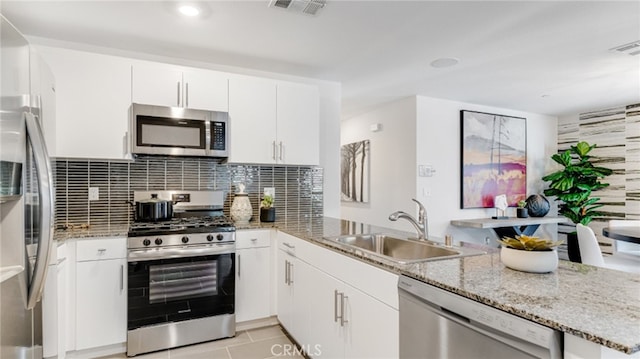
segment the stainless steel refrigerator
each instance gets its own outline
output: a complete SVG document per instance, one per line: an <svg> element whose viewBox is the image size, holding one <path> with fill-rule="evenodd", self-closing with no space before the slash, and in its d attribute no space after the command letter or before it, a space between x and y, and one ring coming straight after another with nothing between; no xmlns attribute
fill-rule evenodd
<svg viewBox="0 0 640 359"><path fill-rule="evenodd" d="M45 99L40 96L39 78L41 71L27 41L4 17L0 15L1 28L0 33L0 84L0 217L0 359L21 358L42 358L42 320L40 300L44 286L49 258L52 249L54 201L51 167L40 122L46 118L43 103L51 101L51 94L46 94Z"/></svg>

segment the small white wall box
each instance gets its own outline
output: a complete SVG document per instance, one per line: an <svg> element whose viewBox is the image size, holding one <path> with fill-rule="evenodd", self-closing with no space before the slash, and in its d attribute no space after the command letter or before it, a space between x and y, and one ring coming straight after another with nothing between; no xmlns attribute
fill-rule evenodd
<svg viewBox="0 0 640 359"><path fill-rule="evenodd" d="M382 125L378 123L370 125L370 128L371 132L377 132L381 130L382 129Z"/></svg>

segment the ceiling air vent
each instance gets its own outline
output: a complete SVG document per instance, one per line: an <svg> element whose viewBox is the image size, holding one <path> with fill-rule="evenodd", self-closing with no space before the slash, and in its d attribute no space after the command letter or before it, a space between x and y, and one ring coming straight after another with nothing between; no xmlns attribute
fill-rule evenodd
<svg viewBox="0 0 640 359"><path fill-rule="evenodd" d="M614 51L621 53L624 53L632 56L640 54L640 40L629 43L615 47L609 50Z"/></svg>
<svg viewBox="0 0 640 359"><path fill-rule="evenodd" d="M274 7L286 9L289 11L297 13L301 13L309 15L315 15L326 5L326 0L270 0L269 7Z"/></svg>

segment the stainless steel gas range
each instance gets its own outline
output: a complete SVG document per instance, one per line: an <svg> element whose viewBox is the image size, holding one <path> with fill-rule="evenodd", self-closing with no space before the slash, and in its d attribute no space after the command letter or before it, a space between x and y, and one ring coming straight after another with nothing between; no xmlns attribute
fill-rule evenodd
<svg viewBox="0 0 640 359"><path fill-rule="evenodd" d="M235 228L232 221L223 215L224 194L218 191L135 191L134 200L156 194L158 198L173 201L174 219L158 222L134 222L130 227L128 235L128 333L127 352L128 356L227 337L235 336Z"/></svg>

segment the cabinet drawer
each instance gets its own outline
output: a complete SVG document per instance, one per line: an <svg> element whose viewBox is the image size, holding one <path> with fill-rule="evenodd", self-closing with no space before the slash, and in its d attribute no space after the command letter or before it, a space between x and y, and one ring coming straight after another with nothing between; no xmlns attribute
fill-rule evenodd
<svg viewBox="0 0 640 359"><path fill-rule="evenodd" d="M110 259L127 258L126 238L122 237L115 238L90 239L79 240L77 243L77 262L83 261L102 260Z"/></svg>
<svg viewBox="0 0 640 359"><path fill-rule="evenodd" d="M236 232L236 249L257 248L266 247L270 247L271 230L242 230Z"/></svg>

